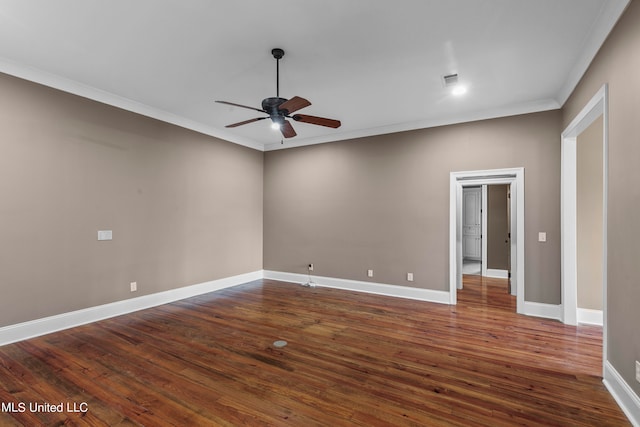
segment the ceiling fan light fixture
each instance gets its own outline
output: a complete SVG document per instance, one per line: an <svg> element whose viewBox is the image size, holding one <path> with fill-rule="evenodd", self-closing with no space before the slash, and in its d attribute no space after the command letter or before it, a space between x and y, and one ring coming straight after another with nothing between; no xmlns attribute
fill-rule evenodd
<svg viewBox="0 0 640 427"><path fill-rule="evenodd" d="M271 52L276 62L276 96L266 98L262 100L261 108L256 108L231 102L218 100L216 102L237 107L253 110L266 114L266 117L259 117L224 126L227 128L233 128L258 121L270 118L272 121L271 127L273 130L280 131L285 138L291 138L297 135L291 123L285 119L289 118L298 122L306 123L333 128L337 128L341 126L341 122L337 120L314 116L297 114L292 116L291 114L301 109L312 105L309 101L298 96L288 99L279 97L279 61L284 55L284 50L279 48L274 48Z"/></svg>
<svg viewBox="0 0 640 427"><path fill-rule="evenodd" d="M271 121L272 119L271 128L274 130L279 131L281 130L284 123L284 119L285 118L280 115L275 115L278 113L271 115Z"/></svg>

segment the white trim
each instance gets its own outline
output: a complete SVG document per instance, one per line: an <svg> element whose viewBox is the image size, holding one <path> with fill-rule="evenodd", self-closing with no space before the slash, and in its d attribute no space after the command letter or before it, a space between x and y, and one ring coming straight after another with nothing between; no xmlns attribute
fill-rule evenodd
<svg viewBox="0 0 640 427"><path fill-rule="evenodd" d="M319 287L325 287L346 290L410 299L445 304L449 304L449 292L436 290L409 287L387 284L318 276L311 276L312 282ZM309 282L310 275L264 270L264 278L269 279L302 284Z"/></svg>
<svg viewBox="0 0 640 427"><path fill-rule="evenodd" d="M577 152L576 147L577 137L562 137L561 158L562 167L561 172L561 291L561 302L563 306L563 322L572 325L577 325L577 220L576 184L577 180Z"/></svg>
<svg viewBox="0 0 640 427"><path fill-rule="evenodd" d="M583 324L603 326L603 311L601 310L588 309L582 308L577 308L577 320L578 324Z"/></svg>
<svg viewBox="0 0 640 427"><path fill-rule="evenodd" d="M602 259L603 339L603 370L605 370L607 359L608 334L606 325L607 311L607 247L608 233L607 229L608 181L608 85L604 84L562 133L561 140L561 276L562 322L575 326L578 322L577 291L577 209L576 205L577 193L577 138L579 134L590 126L601 114L603 118L603 236Z"/></svg>
<svg viewBox="0 0 640 427"><path fill-rule="evenodd" d="M562 305L557 305L534 302L526 301L524 303L523 309L521 314L538 317L545 318L562 321Z"/></svg>
<svg viewBox="0 0 640 427"><path fill-rule="evenodd" d="M461 213L459 209L462 205L462 190L463 186L498 184L509 184L511 195L511 240L512 294L515 289L518 313L524 314L524 292L525 280L524 271L525 267L524 248L525 235L524 230L524 203L525 199L524 168L515 168L454 172L450 172L450 202L449 233L449 284L450 304L455 305L457 300L456 289L461 287L462 277Z"/></svg>
<svg viewBox="0 0 640 427"><path fill-rule="evenodd" d="M236 134L207 125L127 98L53 74L31 67L16 63L5 58L0 58L0 72L15 76L23 79L112 106L175 125L230 142L264 152L264 145L242 137Z"/></svg>
<svg viewBox="0 0 640 427"><path fill-rule="evenodd" d="M269 279L303 284L309 281L309 275L262 270L207 282L131 299L116 302L0 328L0 346L105 319L211 292L235 286L259 279ZM313 276L315 286L348 290L445 304L449 304L449 292L335 278ZM609 362L605 360L603 382L634 427L640 427L640 399ZM561 306L529 302L525 302L523 314L560 320L562 316Z"/></svg>
<svg viewBox="0 0 640 427"><path fill-rule="evenodd" d="M481 188L482 199L481 222L482 222L481 231L482 238L481 239L482 246L481 259L481 275L487 277L489 269L487 268L488 262L487 260L488 256L488 186L484 183Z"/></svg>
<svg viewBox="0 0 640 427"><path fill-rule="evenodd" d="M578 58L574 65L567 75L567 77L556 98L559 105L564 105L584 75L591 63L630 2L630 0L610 0L602 3L600 13L585 41Z"/></svg>
<svg viewBox="0 0 640 427"><path fill-rule="evenodd" d="M449 240L449 282L450 304L454 306L457 302L457 289L462 289L462 279L461 275L462 269L462 234L458 228L459 225L462 221L462 211L457 207L462 206L462 191L457 181L457 177L452 172L450 175L450 201Z"/></svg>
<svg viewBox="0 0 640 427"><path fill-rule="evenodd" d="M283 145L279 142L270 142L264 144L264 151L271 151L352 139L402 132L412 130L429 128L499 118L559 109L563 106L554 99L544 99L521 104L482 110L470 113L408 122L343 132L334 132L322 136L307 138L298 138Z"/></svg>
<svg viewBox="0 0 640 427"><path fill-rule="evenodd" d="M508 278L508 270L492 269L486 269L486 274L484 274L484 276L492 278Z"/></svg>
<svg viewBox="0 0 640 427"><path fill-rule="evenodd" d="M640 398L611 364L607 360L604 365L604 377L603 382L606 387L618 404L633 426L640 427Z"/></svg>
<svg viewBox="0 0 640 427"><path fill-rule="evenodd" d="M598 117L603 116L603 275L603 298L606 298L607 234L608 162L608 88L605 83L561 134L561 193L561 245L563 323L577 325L577 209L576 205L577 193L577 137L595 121ZM602 304L605 309L607 304Z"/></svg>
<svg viewBox="0 0 640 427"><path fill-rule="evenodd" d="M0 346L66 329L156 306L242 284L263 278L262 270L175 289L88 308L12 325L0 328Z"/></svg>
<svg viewBox="0 0 640 427"><path fill-rule="evenodd" d="M332 132L323 136L308 138L298 138L294 141L289 141L284 145L279 142L260 143L250 139L242 137L234 133L195 121L139 102L32 67L28 66L0 57L0 72L15 76L30 81L119 108L189 129L233 143L262 151L267 151L291 148L370 136L374 136L412 130L525 114L559 109L561 105L554 99L544 99L532 102L486 110L461 115L442 117L426 120L422 120L344 132Z"/></svg>

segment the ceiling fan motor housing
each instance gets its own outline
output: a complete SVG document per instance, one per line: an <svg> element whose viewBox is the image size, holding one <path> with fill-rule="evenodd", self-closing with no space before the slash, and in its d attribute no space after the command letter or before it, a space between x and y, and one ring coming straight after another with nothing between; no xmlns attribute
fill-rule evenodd
<svg viewBox="0 0 640 427"><path fill-rule="evenodd" d="M265 98L262 102L262 109L270 115L272 119L276 116L282 117L288 115L288 111L286 109L280 110L279 107L282 104L287 101L287 99L278 97L271 97Z"/></svg>

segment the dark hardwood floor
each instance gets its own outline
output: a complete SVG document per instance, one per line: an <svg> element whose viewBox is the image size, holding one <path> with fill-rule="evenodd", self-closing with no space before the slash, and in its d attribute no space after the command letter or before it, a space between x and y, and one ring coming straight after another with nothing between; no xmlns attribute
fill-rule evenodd
<svg viewBox="0 0 640 427"><path fill-rule="evenodd" d="M457 307L323 288L309 288L267 280L252 283L29 340L0 347L0 425L91 425L204 426L208 425L375 426L623 426L630 425L601 382L601 328L588 326L572 327L554 321L515 315L515 300L506 291L506 281L465 276L465 289L459 292ZM31 412L30 404L64 404L64 412ZM288 345L280 349L273 345L274 340L286 340ZM86 412L68 412L75 408Z"/></svg>

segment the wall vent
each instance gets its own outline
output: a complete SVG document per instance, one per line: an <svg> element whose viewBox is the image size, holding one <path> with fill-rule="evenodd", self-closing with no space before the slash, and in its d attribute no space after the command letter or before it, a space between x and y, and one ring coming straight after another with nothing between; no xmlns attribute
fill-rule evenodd
<svg viewBox="0 0 640 427"><path fill-rule="evenodd" d="M458 83L458 74L449 74L451 75L447 75L443 76L443 80L444 84L445 87L454 86Z"/></svg>

